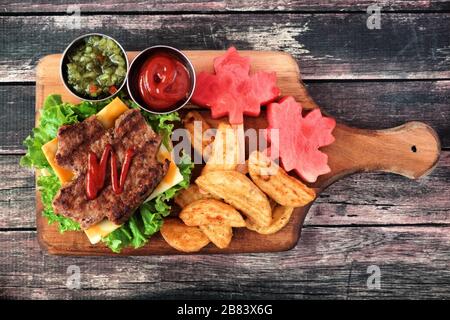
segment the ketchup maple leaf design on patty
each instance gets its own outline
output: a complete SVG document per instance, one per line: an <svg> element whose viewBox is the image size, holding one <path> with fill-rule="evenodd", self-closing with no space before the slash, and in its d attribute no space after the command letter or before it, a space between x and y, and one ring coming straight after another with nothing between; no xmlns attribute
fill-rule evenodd
<svg viewBox="0 0 450 320"><path fill-rule="evenodd" d="M196 78L196 88L193 95L192 100L195 104L210 108L212 117L216 119L228 115L230 124L243 124L243 115L256 116L260 115L260 107L276 99L280 94L280 90L276 85L276 73L259 71L250 75L250 58L240 56L234 47L230 47L224 55L216 58L214 62L215 75L205 72L200 72Z"/></svg>

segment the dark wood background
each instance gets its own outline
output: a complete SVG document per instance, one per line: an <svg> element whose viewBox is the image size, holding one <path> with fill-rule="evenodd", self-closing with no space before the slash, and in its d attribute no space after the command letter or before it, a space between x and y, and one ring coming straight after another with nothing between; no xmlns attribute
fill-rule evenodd
<svg viewBox="0 0 450 320"><path fill-rule="evenodd" d="M450 0L412 1L377 1L383 6L380 31L366 28L367 7L376 1L263 1L259 0L220 1L143 1L138 5L129 0L110 0L94 4L90 1L28 1L4 0L0 5L0 278L0 298L218 298L222 299L239 298L450 298ZM41 251L36 240L34 174L30 171L19 167L18 162L25 150L21 143L34 125L35 65L45 54L61 52L75 36L94 31L106 33L118 39L129 50L139 50L152 45L164 43L183 49L224 49L231 45L244 49L288 51L297 59L311 95L322 108L341 122L364 128L387 128L412 120L424 121L434 127L440 136L443 149L439 164L433 173L417 181L382 173L366 173L354 175L332 185L311 208L301 239L296 248L288 252L263 254L172 256L168 257L69 257L49 256ZM67 7L75 2L81 10L81 29L71 29L67 22ZM77 265L81 271L81 289L67 289L67 267ZM369 290L366 284L369 265L377 265L381 271L381 288Z"/></svg>

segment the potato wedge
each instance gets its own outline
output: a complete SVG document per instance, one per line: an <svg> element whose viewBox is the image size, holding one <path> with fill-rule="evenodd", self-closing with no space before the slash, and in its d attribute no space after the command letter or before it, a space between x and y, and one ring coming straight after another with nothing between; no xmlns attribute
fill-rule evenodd
<svg viewBox="0 0 450 320"><path fill-rule="evenodd" d="M208 135L207 131L211 129L211 127L207 121L203 117L199 112L195 111L189 111L185 116L182 121L185 128L189 131L191 144L194 149L206 159L208 159L211 151L211 144L214 140L214 135ZM195 120L202 126L195 125Z"/></svg>
<svg viewBox="0 0 450 320"><path fill-rule="evenodd" d="M229 246L233 236L233 232L231 227L226 225L216 225L210 224L212 225L203 225L199 226L200 230L208 237L210 241L214 243L218 248L223 249Z"/></svg>
<svg viewBox="0 0 450 320"><path fill-rule="evenodd" d="M245 159L243 159L243 152L240 141L243 137L243 126L232 127L231 125L224 123L219 123L212 147L210 156L202 171L202 174L212 171L235 170L239 164L245 164Z"/></svg>
<svg viewBox="0 0 450 320"><path fill-rule="evenodd" d="M182 209L183 208L192 203L195 201L203 199L220 199L204 191L199 189L199 187L195 184L191 184L188 188L180 190L177 194L175 198L175 203L179 205Z"/></svg>
<svg viewBox="0 0 450 320"><path fill-rule="evenodd" d="M207 245L210 241L208 237L197 227L186 226L182 221L177 218L169 218L165 219L160 231L162 236L169 245L174 248L180 251L187 252L196 252L200 250Z"/></svg>
<svg viewBox="0 0 450 320"><path fill-rule="evenodd" d="M251 220L247 220L247 228L249 229L265 235L272 234L277 232L287 225L293 212L294 207L276 206L273 212L272 219L272 223L268 226L264 227L257 224Z"/></svg>
<svg viewBox="0 0 450 320"><path fill-rule="evenodd" d="M191 226L210 225L208 224L221 225L225 225L233 227L245 227L246 225L245 221L238 211L231 206L221 201L213 199L201 199L203 200L198 200L188 205L180 212L179 217L186 225Z"/></svg>
<svg viewBox="0 0 450 320"><path fill-rule="evenodd" d="M196 183L201 189L206 191L215 196L219 197L240 211L259 225L264 226L269 226L271 222L271 217L272 215L269 201L266 196L251 180L241 173L234 171L211 171L197 178Z"/></svg>
<svg viewBox="0 0 450 320"><path fill-rule="evenodd" d="M262 153L257 151L251 153L248 162L248 168L250 176L254 183L264 192L282 206L295 207L303 206L314 200L316 195L314 190L305 185L297 179L287 174L285 170L280 167Z"/></svg>

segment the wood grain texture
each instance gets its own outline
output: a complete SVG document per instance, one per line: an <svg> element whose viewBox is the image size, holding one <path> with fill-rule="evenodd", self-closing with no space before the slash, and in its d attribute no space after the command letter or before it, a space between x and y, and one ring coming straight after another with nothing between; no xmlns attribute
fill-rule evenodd
<svg viewBox="0 0 450 320"><path fill-rule="evenodd" d="M81 16L80 29L73 29L66 16L0 16L0 42L8 45L0 47L0 82L35 80L35 67L39 59L45 55L62 51L75 37L88 32L102 32L112 36L122 43L127 50L141 50L149 46L162 43L184 49L224 49L235 44L240 50L283 50L293 55L301 63L303 79L437 79L450 78L449 38L450 13L412 14L399 13L383 15L381 30L369 30L366 26L367 14L275 14L271 15L259 14L208 15L198 14L174 15L111 15Z"/></svg>
<svg viewBox="0 0 450 320"><path fill-rule="evenodd" d="M63 258L43 254L36 245L36 232L0 232L0 298L69 299L142 298L173 299L213 298L220 299L240 298L244 299L257 298L275 299L310 298L322 299L337 298L345 299L360 298L425 298L441 299L450 297L450 272L448 268L450 253L450 227L400 227L305 228L302 239L297 247L290 251L279 253L224 255L205 255L149 257L67 257ZM381 271L381 290L368 290L366 283L368 277L367 268L371 265L377 265ZM81 288L72 290L67 288L67 268L72 265L79 266L81 275Z"/></svg>
<svg viewBox="0 0 450 320"><path fill-rule="evenodd" d="M376 224L382 225L399 224L449 224L450 179L444 176L450 175L450 153L446 152L441 155L440 162L433 173L416 181L411 181L401 176L375 173L371 173L354 175L336 183L326 189L315 203L307 217L305 224L310 225L329 225L337 220L341 224L369 225Z"/></svg>
<svg viewBox="0 0 450 320"><path fill-rule="evenodd" d="M354 127L373 129L394 127L406 122L415 120L425 122L436 130L439 135L443 148L450 148L450 95L450 81L437 81L365 82L361 81L351 82L306 82L307 88L310 95L321 107L323 111L332 116L339 122ZM29 133L34 124L34 113L35 85L0 85L0 110L4 116L0 118L0 154L22 154L25 150L22 142Z"/></svg>
<svg viewBox="0 0 450 320"><path fill-rule="evenodd" d="M0 158L0 168L1 172L0 187L0 229L17 228L35 228L34 214L29 210L33 210L35 201L35 181L33 171L19 167L19 162L20 156L13 155L9 156L2 155Z"/></svg>
<svg viewBox="0 0 450 320"><path fill-rule="evenodd" d="M254 11L287 12L300 10L305 11L325 12L330 11L352 11L365 12L367 7L375 3L370 0L319 1L311 0L277 0L273 1L259 0L218 0L214 1L200 0L191 1L181 0L160 1L150 0L136 2L131 0L109 0L98 3L94 3L88 0L60 0L56 1L42 0L25 2L20 2L16 0L4 0L0 6L0 12L56 12L67 13L67 8L71 5L75 5L80 8L81 12L147 12L158 11L169 12L173 11L182 12L198 11L207 12ZM407 10L424 12L431 10L448 10L450 5L448 0L435 0L419 1L409 0L393 1L384 0L375 2L379 5L383 7L383 11Z"/></svg>
<svg viewBox="0 0 450 320"><path fill-rule="evenodd" d="M410 178L418 178L431 172L438 160L440 149L439 141L433 129L420 122L411 122L399 127L383 130L367 130L351 128L338 124L333 133L336 139L333 144L322 149L328 156L328 163L332 172L321 177L313 186L321 191L332 183L349 174L361 171L383 171L401 174ZM210 245L202 249L201 253L222 253L271 252L288 250L295 246L299 238L303 222L310 206L295 209L288 224L280 231L271 235L261 235L242 228L235 229L233 240L228 248L222 249ZM283 94L293 96L307 108L318 108L301 83L299 68L294 59L287 53L263 51L241 51L241 55L252 57L252 71L277 71L277 84ZM104 245L91 245L83 233L73 232L59 233L57 226L49 226L45 218L41 216L42 206L38 195L36 201L37 226L39 243L48 253L70 255L107 255L114 254ZM63 100L76 101L63 86L59 73L59 62L62 56L54 54L42 58L37 68L36 111L40 108L46 96L52 93L58 93L63 96ZM137 249L128 248L122 251L122 255L147 255L174 254L179 253L171 247L157 233L145 247ZM197 72L207 71L211 73L213 59L224 53L221 51L185 51ZM267 127L265 117L262 113L259 118L245 118L245 128L262 129ZM135 56L136 52L129 52L130 60ZM203 116L207 119L210 111L206 111Z"/></svg>
<svg viewBox="0 0 450 320"><path fill-rule="evenodd" d="M34 120L35 116L33 108L35 97L35 86L19 85L14 86L6 85L7 86L0 85L0 112L2 116L0 118L0 154L20 154L24 152L23 140L30 134L30 128L34 127Z"/></svg>
<svg viewBox="0 0 450 320"><path fill-rule="evenodd" d="M450 147L450 98L450 81L415 81L381 82L374 81L366 82L319 82L307 83L307 89L312 99L320 105L322 110L336 118L338 122L356 127L370 129L390 128L412 120L422 121L433 127L438 133L444 148Z"/></svg>

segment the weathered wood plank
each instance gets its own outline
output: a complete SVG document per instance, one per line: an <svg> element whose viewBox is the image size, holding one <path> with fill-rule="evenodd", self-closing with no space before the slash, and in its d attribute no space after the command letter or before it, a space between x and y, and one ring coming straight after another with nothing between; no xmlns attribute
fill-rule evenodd
<svg viewBox="0 0 450 320"><path fill-rule="evenodd" d="M320 1L306 0L293 0L295 1L283 0L268 1L262 0L247 0L243 1L235 0L218 0L214 1L198 0L192 1L180 0L162 1L150 0L137 2L130 0L114 0L104 1L97 3L87 0L64 0L54 1L44 0L20 2L16 0L4 0L0 6L0 12L67 12L68 5L74 5L80 8L81 12L85 11L92 12L113 12L117 11L126 12L176 11L181 12L197 11L208 12L253 11L294 11L298 10L305 11L316 11L320 12L333 11L366 11L367 7L375 3L370 0ZM411 0L393 1L384 0L375 2L379 5L383 7L383 11L410 10L416 10L425 11L432 10L446 10L450 8L450 3L446 0L438 0L416 1Z"/></svg>
<svg viewBox="0 0 450 320"><path fill-rule="evenodd" d="M373 129L394 127L411 120L423 121L433 127L439 135L443 147L450 147L450 98L450 81L422 81L388 82L361 82L320 82L306 83L311 96L324 111L333 116L340 122L356 127ZM35 86L0 85L0 108L2 116L0 120L0 154L24 153L25 149L22 142L34 125L34 112Z"/></svg>
<svg viewBox="0 0 450 320"><path fill-rule="evenodd" d="M35 96L35 85L19 85L15 86L7 85L0 85L0 92L0 153L5 153L9 154L16 153L23 153L25 149L22 143L25 138L30 134L31 130L34 126L34 122L35 116L34 112Z"/></svg>
<svg viewBox="0 0 450 320"><path fill-rule="evenodd" d="M35 181L33 172L31 170L19 167L19 162L20 156L3 156L0 156L0 168L2 176L0 180L0 228L35 228Z"/></svg>
<svg viewBox="0 0 450 320"><path fill-rule="evenodd" d="M430 227L369 227L365 228L306 228L297 247L288 252L244 255L235 255L136 257L67 257L63 258L41 254L37 243L35 232L0 232L0 294L1 298L72 299L87 298L91 299L110 298L214 298L218 299L241 298L344 298L450 298L450 273L448 269L450 253L450 229ZM367 268L371 265L379 266L381 273L381 290L367 290ZM81 288L73 290L67 288L67 268L72 265L80 267Z"/></svg>
<svg viewBox="0 0 450 320"><path fill-rule="evenodd" d="M141 50L151 45L163 43L185 49L223 49L234 44L240 49L269 50L283 50L292 54L299 62L304 79L435 79L450 78L450 39L448 35L450 28L450 13L412 14L399 13L383 15L380 30L369 30L366 25L367 13L354 14L229 14L210 15L198 14L172 15L110 15L80 16L80 29L73 29L74 25L67 16L0 16L1 33L0 42L8 45L0 47L0 81L34 81L36 62L45 54L61 52L72 39L83 33L98 31L114 36L129 50Z"/></svg>
<svg viewBox="0 0 450 320"><path fill-rule="evenodd" d="M379 82L321 82L307 83L307 90L314 101L320 106L322 110L336 118L338 122L359 128L374 129L388 128L400 125L406 122L415 120L427 123L437 131L441 140L442 147L450 147L450 104L450 81L417 81Z"/></svg>
<svg viewBox="0 0 450 320"><path fill-rule="evenodd" d="M309 225L358 224L406 224L441 223L446 224L450 223L449 217L450 209L450 152L443 152L439 163L434 172L416 181L412 181L402 176L378 173L365 173L354 175L336 183L324 191L310 210L305 224Z"/></svg>
<svg viewBox="0 0 450 320"><path fill-rule="evenodd" d="M436 169L428 176L416 181L409 180L403 177L381 173L366 173L353 175L337 182L324 191L310 210L305 222L305 226L324 225L336 226L354 224L362 225L417 224L448 224L450 208L450 151L442 154L441 159ZM35 228L34 178L31 171L18 166L19 156L0 156L0 168L2 168L2 178L0 182L0 228Z"/></svg>

